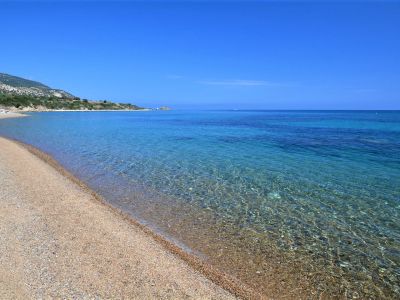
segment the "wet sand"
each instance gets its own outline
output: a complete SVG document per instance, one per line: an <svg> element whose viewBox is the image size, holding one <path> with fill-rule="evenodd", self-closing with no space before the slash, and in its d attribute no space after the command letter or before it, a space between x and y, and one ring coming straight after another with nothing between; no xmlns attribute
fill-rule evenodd
<svg viewBox="0 0 400 300"><path fill-rule="evenodd" d="M159 298L234 299L234 294L247 298L255 298L249 291L238 285L231 279L207 266L138 224L103 202L76 180L72 180L53 165L45 162L45 155L39 156L32 154L33 149L29 149L17 143L0 137L0 299L51 298Z"/></svg>

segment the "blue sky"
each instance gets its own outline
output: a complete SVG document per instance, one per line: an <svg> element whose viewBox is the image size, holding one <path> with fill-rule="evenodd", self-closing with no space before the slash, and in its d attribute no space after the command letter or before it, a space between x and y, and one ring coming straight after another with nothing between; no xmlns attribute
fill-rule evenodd
<svg viewBox="0 0 400 300"><path fill-rule="evenodd" d="M315 2L167 2L98 2L94 1L46 2L5 2L0 0L0 71L40 81L54 87L61 88L83 98L116 100L151 107L167 105L177 108L278 109L400 109L400 2L340 2L327 4Z"/></svg>

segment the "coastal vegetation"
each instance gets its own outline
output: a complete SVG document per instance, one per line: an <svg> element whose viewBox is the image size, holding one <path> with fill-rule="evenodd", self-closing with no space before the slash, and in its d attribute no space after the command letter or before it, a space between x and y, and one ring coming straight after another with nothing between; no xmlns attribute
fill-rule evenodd
<svg viewBox="0 0 400 300"><path fill-rule="evenodd" d="M0 93L0 106L9 108L33 110L137 110L142 109L141 107L127 103L115 103L107 100L95 101L85 99L81 99L77 97L69 98L60 98L53 96L48 97L27 95L10 94Z"/></svg>
<svg viewBox="0 0 400 300"><path fill-rule="evenodd" d="M44 111L47 110L138 110L144 108L128 103L117 103L106 100L95 101L93 100L82 99L60 89L55 89L41 83L15 76L3 73L0 73L0 107L7 109L14 110Z"/></svg>

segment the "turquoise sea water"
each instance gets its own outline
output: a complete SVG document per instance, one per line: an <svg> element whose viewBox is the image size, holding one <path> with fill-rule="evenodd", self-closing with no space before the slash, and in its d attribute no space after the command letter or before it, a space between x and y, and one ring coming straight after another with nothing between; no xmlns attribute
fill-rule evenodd
<svg viewBox="0 0 400 300"><path fill-rule="evenodd" d="M400 112L289 111L166 111L162 112L73 112L32 113L30 118L0 120L0 134L32 145L50 154L69 170L116 206L127 211L156 230L225 271L229 272L250 285L273 297L334 298L400 298Z"/></svg>

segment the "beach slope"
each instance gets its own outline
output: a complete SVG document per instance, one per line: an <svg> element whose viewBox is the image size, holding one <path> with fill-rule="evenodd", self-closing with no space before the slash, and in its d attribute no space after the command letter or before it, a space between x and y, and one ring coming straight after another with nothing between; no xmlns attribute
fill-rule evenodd
<svg viewBox="0 0 400 300"><path fill-rule="evenodd" d="M0 298L96 298L174 298L229 299L233 296L190 267L181 259L167 250L138 227L134 225L103 204L77 184L20 145L0 137Z"/></svg>
<svg viewBox="0 0 400 300"><path fill-rule="evenodd" d="M0 109L0 119L15 118L22 117L26 117L27 115L19 113L6 111L2 109Z"/></svg>

